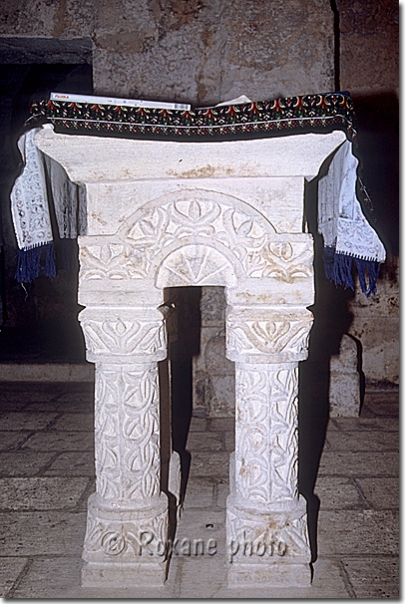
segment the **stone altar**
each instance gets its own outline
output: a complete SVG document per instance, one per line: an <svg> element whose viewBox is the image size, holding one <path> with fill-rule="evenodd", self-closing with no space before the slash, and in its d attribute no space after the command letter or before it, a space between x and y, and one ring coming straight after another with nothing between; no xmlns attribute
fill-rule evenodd
<svg viewBox="0 0 405 604"><path fill-rule="evenodd" d="M307 309L314 301L312 236L306 232L303 201L305 180L316 176L323 161L347 138L342 131L293 135L287 137L208 142L153 141L58 134L47 124L36 136L36 145L65 168L71 180L86 186L88 233L80 238L79 303L86 307L79 316L85 336L88 360L96 366L95 431L97 490L89 499L83 575L83 585L163 584L166 570L165 547L168 534L168 501L160 486L159 407L158 363L167 355L165 320L158 308L164 301L164 287L222 285L226 293L226 356L235 363L236 384L235 451L230 464L231 491L227 503L228 585L301 585L310 584L310 553L307 535L306 506L297 489L297 410L298 362L306 358L312 315Z"/></svg>

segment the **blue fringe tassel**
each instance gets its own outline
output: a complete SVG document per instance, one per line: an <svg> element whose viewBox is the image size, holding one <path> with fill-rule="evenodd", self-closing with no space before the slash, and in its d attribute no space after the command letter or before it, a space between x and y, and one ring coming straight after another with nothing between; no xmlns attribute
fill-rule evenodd
<svg viewBox="0 0 405 604"><path fill-rule="evenodd" d="M351 288L354 292L353 267L353 259L355 262L358 273L360 285L362 292L368 297L376 294L377 290L376 285L380 269L380 263L374 261L364 260L341 254L335 252L335 248L331 247L325 247L323 257L325 274L328 279L337 285L342 285L346 288ZM367 282L366 274L368 278L368 285Z"/></svg>
<svg viewBox="0 0 405 604"><path fill-rule="evenodd" d="M354 289L354 283L352 275L352 257L341 254L335 254L335 248L331 247L325 247L323 259L324 261L324 268L326 277L336 285L342 285L346 288Z"/></svg>
<svg viewBox="0 0 405 604"><path fill-rule="evenodd" d="M56 274L56 270L55 251L53 242L48 244L42 245L26 250L18 250L17 265L15 276L16 280L21 283L29 283L41 275L44 275L48 277L54 277Z"/></svg>
<svg viewBox="0 0 405 604"><path fill-rule="evenodd" d="M356 266L359 275L360 285L363 292L368 297L377 293L377 289L376 285L380 270L381 264L375 261L368 261L356 258L355 259ZM368 277L368 288L366 282L366 270Z"/></svg>

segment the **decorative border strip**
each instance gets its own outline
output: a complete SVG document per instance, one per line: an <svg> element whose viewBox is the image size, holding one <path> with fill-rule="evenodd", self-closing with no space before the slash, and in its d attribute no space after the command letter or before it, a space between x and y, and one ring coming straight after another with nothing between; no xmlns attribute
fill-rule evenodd
<svg viewBox="0 0 405 604"><path fill-rule="evenodd" d="M351 98L348 93L329 93L312 95L290 97L251 103L230 105L185 111L138 107L116 106L45 100L38 100L32 104L26 126L32 126L39 122L51 122L60 131L75 131L124 135L146 135L181 138L230 135L233 139L239 135L279 135L288 130L313 131L343 128L349 140L355 139L354 116Z"/></svg>

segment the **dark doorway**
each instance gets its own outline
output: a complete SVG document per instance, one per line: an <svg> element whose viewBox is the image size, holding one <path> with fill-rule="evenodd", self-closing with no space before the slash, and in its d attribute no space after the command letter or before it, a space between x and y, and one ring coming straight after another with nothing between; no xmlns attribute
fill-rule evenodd
<svg viewBox="0 0 405 604"><path fill-rule="evenodd" d="M174 287L165 289L165 303L169 309L167 316L168 348L168 356L170 367L171 415L171 435L172 449L178 453L180 458L182 479L181 490L181 503L184 498L190 468L191 456L186 447L193 408L192 359L200 353L201 316L200 311L201 287Z"/></svg>
<svg viewBox="0 0 405 604"><path fill-rule="evenodd" d="M3 363L85 362L84 341L77 318L80 308L77 303L77 270L69 271L59 267L55 278L40 277L31 283L19 284L14 277L17 259L17 248L10 208L10 194L13 184L21 169L21 158L16 145L24 123L29 115L29 108L35 99L48 97L50 92L55 91L89 94L93 93L92 69L86 58L69 55L70 59L81 61L74 63L63 62L63 49L59 48L59 55L50 58L61 62L46 63L46 49L36 48L35 57L27 50L31 42L27 41L26 49L13 47L11 55L5 51L0 59L0 201L1 205L0 226L0 287L1 293L0 316L0 358ZM17 63L24 60L34 59L43 62L33 63ZM55 231L55 245L57 245L57 235Z"/></svg>

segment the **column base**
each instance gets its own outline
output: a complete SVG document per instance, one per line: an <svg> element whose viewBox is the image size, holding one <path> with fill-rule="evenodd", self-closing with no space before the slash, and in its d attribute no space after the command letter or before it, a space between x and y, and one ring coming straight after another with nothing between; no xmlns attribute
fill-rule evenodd
<svg viewBox="0 0 405 604"><path fill-rule="evenodd" d="M265 585L284 586L308 586L311 581L310 561L311 555L307 532L306 505L303 499L282 502L266 509L259 506L255 509L245 507L246 503L232 494L227 499L227 534L228 586L246 585L255 586Z"/></svg>
<svg viewBox="0 0 405 604"><path fill-rule="evenodd" d="M89 497L88 508L87 529L82 557L85 562L82 573L82 587L101 585L107 586L163 585L166 573L168 526L167 497L163 493L141 508L131 507L131 502L120 505L104 501L95 493Z"/></svg>

